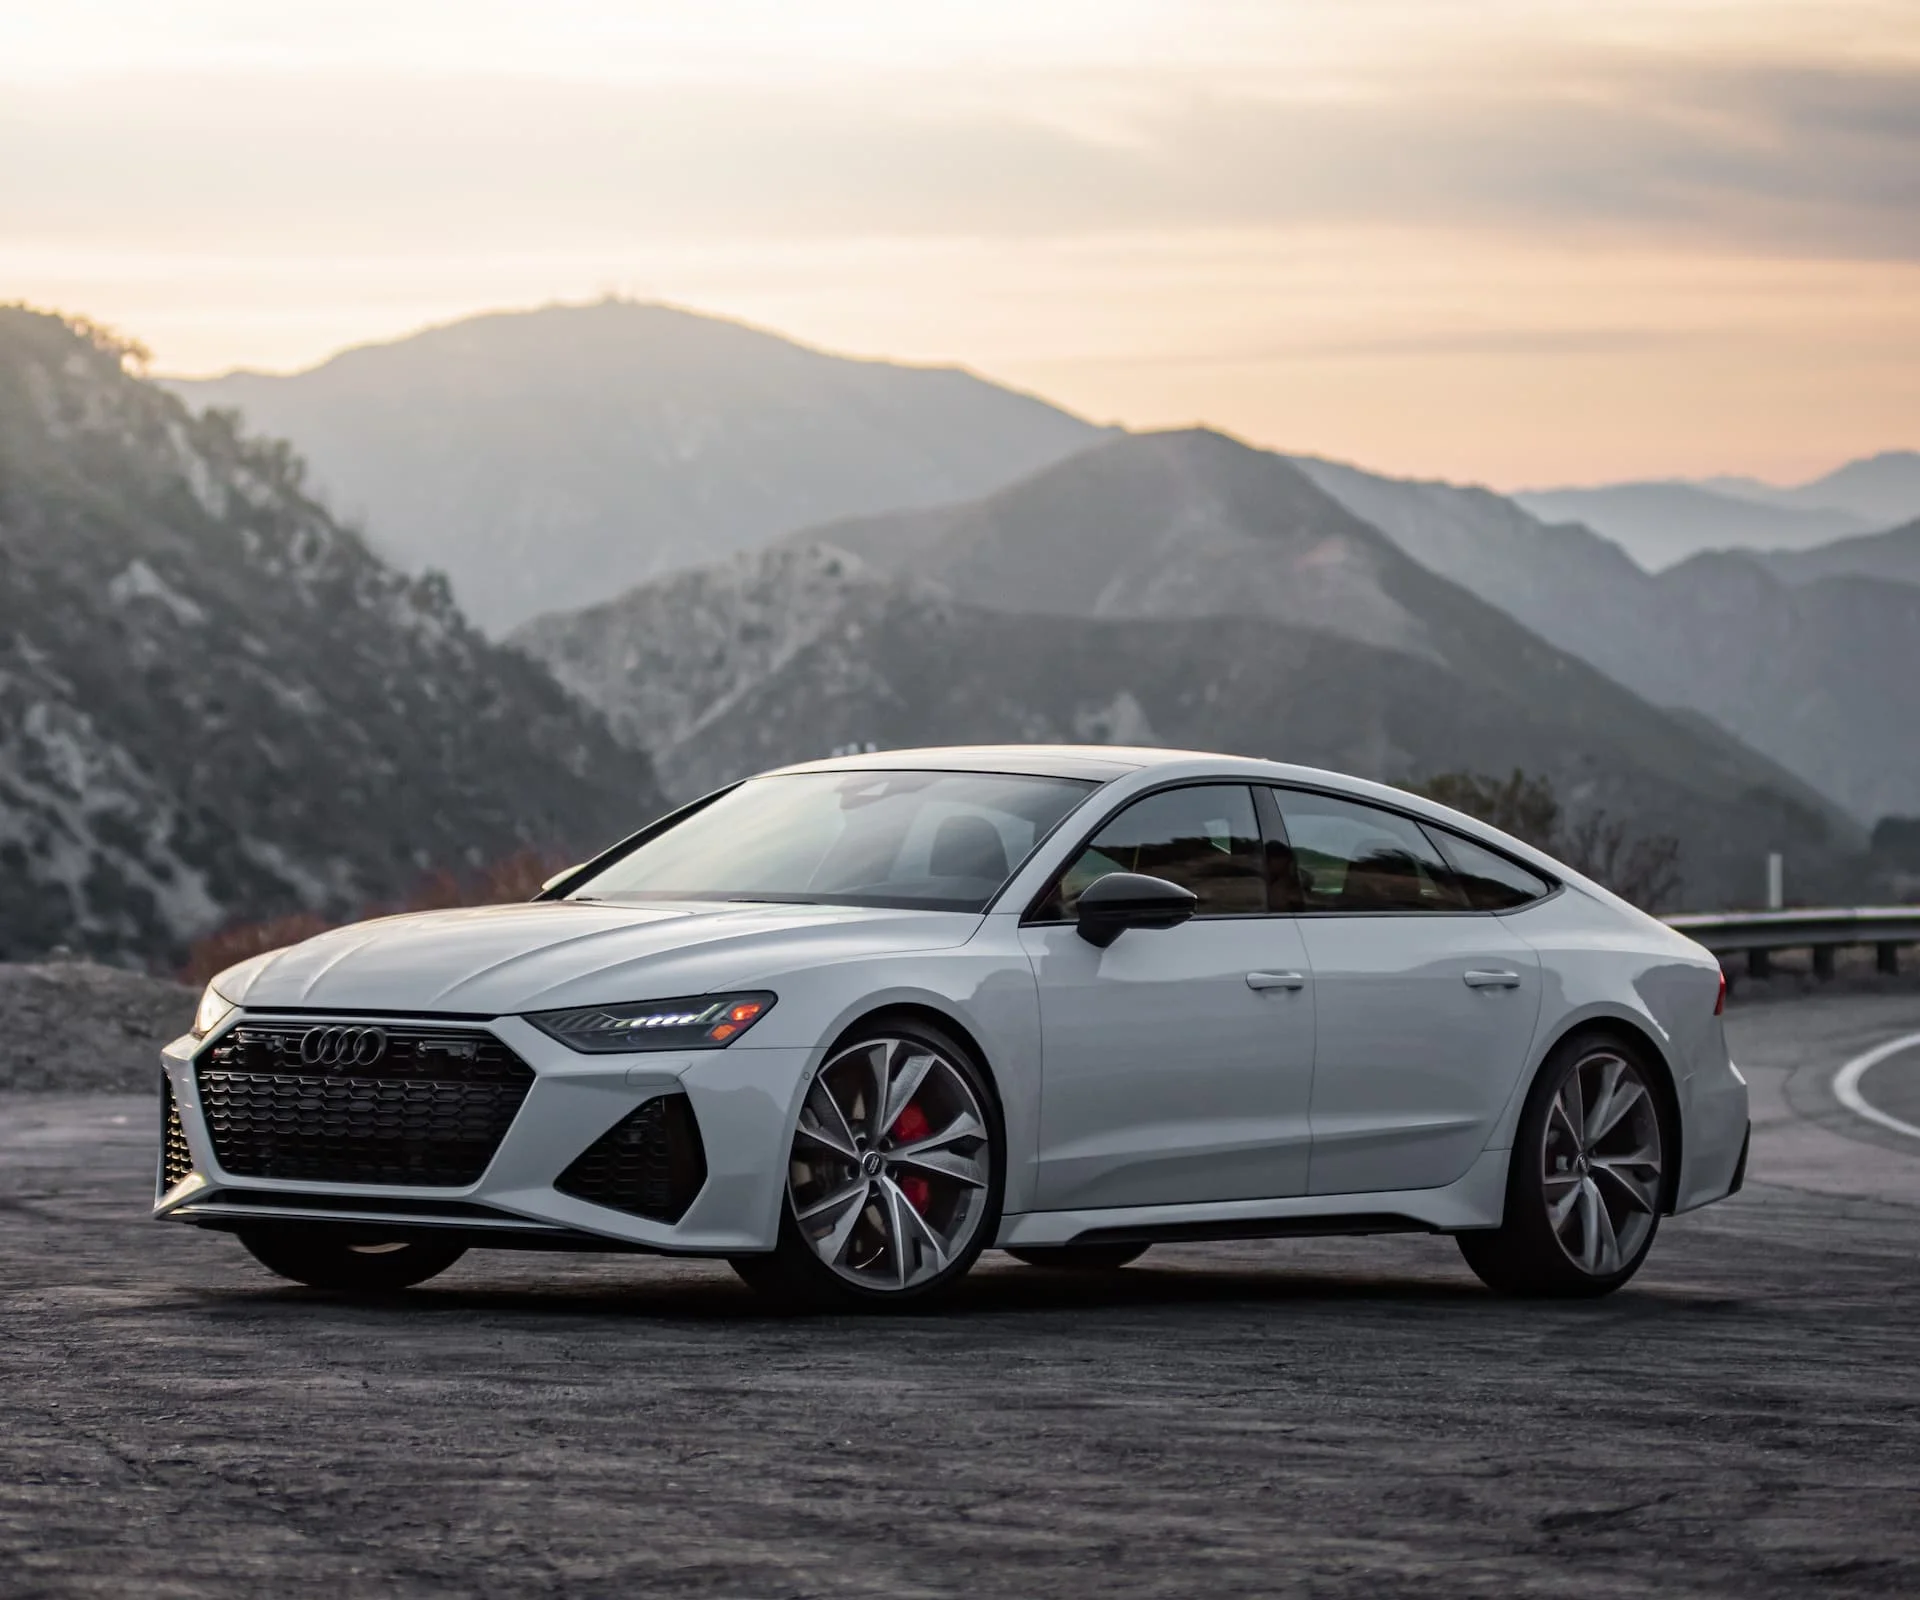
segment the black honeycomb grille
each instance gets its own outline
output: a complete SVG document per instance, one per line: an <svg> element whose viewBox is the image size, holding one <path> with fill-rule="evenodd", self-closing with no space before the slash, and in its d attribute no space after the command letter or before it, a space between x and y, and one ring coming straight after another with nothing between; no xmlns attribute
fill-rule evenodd
<svg viewBox="0 0 1920 1600"><path fill-rule="evenodd" d="M534 1081L532 1071L498 1039L482 1030L362 1022L343 1025L378 1029L382 1042L377 1054L363 1045L356 1064L332 1067L302 1061L302 1043L315 1029L340 1028L340 1020L252 1021L225 1036L202 1056L196 1073L202 1111L220 1168L232 1176L344 1183L462 1187L480 1179Z"/></svg>
<svg viewBox="0 0 1920 1600"><path fill-rule="evenodd" d="M561 1192L612 1209L666 1223L675 1223L683 1216L706 1181L707 1170L698 1125L686 1095L674 1092L648 1101L605 1132L567 1168L554 1186Z"/></svg>
<svg viewBox="0 0 1920 1600"><path fill-rule="evenodd" d="M192 1158L170 1082L163 1072L162 1077L162 1191L170 1190L191 1173Z"/></svg>

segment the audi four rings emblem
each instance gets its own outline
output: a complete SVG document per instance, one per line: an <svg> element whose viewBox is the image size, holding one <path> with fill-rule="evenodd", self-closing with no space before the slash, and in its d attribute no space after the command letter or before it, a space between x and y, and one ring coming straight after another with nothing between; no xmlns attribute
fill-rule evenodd
<svg viewBox="0 0 1920 1600"><path fill-rule="evenodd" d="M327 1026L312 1028L303 1035L300 1045L300 1058L303 1064L334 1069L372 1066L381 1060L387 1048L387 1035L383 1029L370 1026Z"/></svg>

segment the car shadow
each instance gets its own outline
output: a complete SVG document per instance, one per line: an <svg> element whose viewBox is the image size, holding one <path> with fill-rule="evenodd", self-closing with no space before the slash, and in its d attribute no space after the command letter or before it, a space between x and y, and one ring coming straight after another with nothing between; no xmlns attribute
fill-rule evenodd
<svg viewBox="0 0 1920 1600"><path fill-rule="evenodd" d="M1233 1309L1436 1316L1472 1323L1548 1316L1630 1318L1728 1310L1741 1302L1704 1291L1638 1283L1599 1301L1521 1302L1497 1297L1470 1278L1273 1266L1140 1263L1111 1272L1072 1272L985 1263L935 1305L856 1313L795 1313L764 1302L719 1263L652 1261L635 1273L630 1261L576 1275L514 1271L512 1283L501 1283L482 1262L406 1292L378 1295L343 1294L263 1281L258 1288L202 1288L193 1293L203 1306L258 1313L269 1308L308 1312L324 1305L425 1319L447 1316L527 1317L542 1321L616 1319L624 1321L881 1326L908 1323L923 1326L976 1320L1145 1315L1156 1324Z"/></svg>

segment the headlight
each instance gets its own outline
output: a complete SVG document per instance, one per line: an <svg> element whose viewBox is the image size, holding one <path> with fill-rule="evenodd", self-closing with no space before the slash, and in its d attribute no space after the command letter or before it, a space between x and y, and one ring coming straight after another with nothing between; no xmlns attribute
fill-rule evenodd
<svg viewBox="0 0 1920 1600"><path fill-rule="evenodd" d="M196 1038L204 1038L226 1018L236 1007L209 984L204 991L198 1005L191 1030L192 1036Z"/></svg>
<svg viewBox="0 0 1920 1600"><path fill-rule="evenodd" d="M526 1015L526 1020L570 1048L585 1053L614 1053L722 1048L733 1042L771 1009L777 997L765 991L551 1011Z"/></svg>

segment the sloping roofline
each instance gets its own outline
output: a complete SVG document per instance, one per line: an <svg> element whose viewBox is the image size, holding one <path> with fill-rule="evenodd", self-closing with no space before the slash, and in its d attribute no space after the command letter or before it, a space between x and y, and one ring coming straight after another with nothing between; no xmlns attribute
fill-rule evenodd
<svg viewBox="0 0 1920 1600"><path fill-rule="evenodd" d="M780 772L888 770L912 769L1022 774L1083 779L1103 784L1151 769L1170 769L1169 780L1218 778L1287 783L1328 790L1399 809L1483 841L1560 880L1573 883L1593 897L1685 944L1671 929L1537 847L1435 801L1380 783L1328 770L1258 758L1174 749L1088 745L1009 744L875 751L779 768ZM1018 873L1003 895L1020 885Z"/></svg>
<svg viewBox="0 0 1920 1600"><path fill-rule="evenodd" d="M1191 752L1106 746L1008 744L885 750L828 758L774 769L781 773L880 770L921 770L1001 773L1108 781L1148 766L1193 759L1232 759Z"/></svg>

